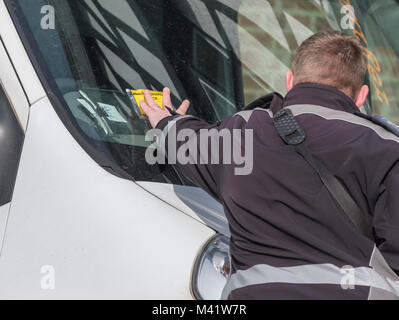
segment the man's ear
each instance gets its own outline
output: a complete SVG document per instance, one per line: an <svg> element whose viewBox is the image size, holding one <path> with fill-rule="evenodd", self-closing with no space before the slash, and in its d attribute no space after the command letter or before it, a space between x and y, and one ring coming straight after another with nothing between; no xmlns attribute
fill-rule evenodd
<svg viewBox="0 0 399 320"><path fill-rule="evenodd" d="M363 85L358 94L354 102L358 108L361 108L364 104L368 96L369 92L369 88L367 85Z"/></svg>
<svg viewBox="0 0 399 320"><path fill-rule="evenodd" d="M294 86L294 76L292 71L290 69L288 72L287 70L286 77L286 86L287 94Z"/></svg>

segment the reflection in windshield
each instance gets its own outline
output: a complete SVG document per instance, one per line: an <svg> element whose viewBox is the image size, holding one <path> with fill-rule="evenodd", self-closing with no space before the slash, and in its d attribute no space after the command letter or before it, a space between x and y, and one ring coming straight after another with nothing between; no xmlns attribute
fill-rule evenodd
<svg viewBox="0 0 399 320"><path fill-rule="evenodd" d="M46 63L39 67L47 72L48 79L56 85L65 109L83 138L104 157L115 163L137 180L186 183L172 168L146 165L144 158L145 147L150 144L143 139L150 124L131 115L132 106L125 89L147 89L160 90L164 87L171 88L173 104L177 105L188 97L192 102L190 113L212 123L220 120L238 111L255 99L271 91L285 92L284 73L289 69L291 57L302 41L319 30L340 29L342 16L341 7L350 4L356 11L356 29L344 31L362 39L369 56L369 82L371 89L370 99L365 106L366 111L382 114L399 123L399 77L398 52L399 44L395 34L398 24L399 4L394 0L379 1L371 0L301 0L297 1L285 0L93 0L18 0L27 22L38 50L35 54L41 55ZM56 29L42 29L40 22L43 17L40 9L45 5L53 5L56 15Z"/></svg>

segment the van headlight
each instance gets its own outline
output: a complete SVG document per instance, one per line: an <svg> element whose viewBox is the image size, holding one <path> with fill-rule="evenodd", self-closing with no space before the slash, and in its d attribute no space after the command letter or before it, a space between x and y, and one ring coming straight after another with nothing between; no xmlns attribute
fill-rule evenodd
<svg viewBox="0 0 399 320"><path fill-rule="evenodd" d="M217 300L221 299L222 292L230 275L231 263L229 248L229 238L221 234L217 234L207 242L202 251L195 262L192 279L192 290L196 299L201 300Z"/></svg>

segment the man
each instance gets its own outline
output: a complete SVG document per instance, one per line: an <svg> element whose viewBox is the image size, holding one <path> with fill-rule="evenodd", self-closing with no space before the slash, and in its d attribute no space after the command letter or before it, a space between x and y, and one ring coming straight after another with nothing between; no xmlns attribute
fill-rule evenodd
<svg viewBox="0 0 399 320"><path fill-rule="evenodd" d="M210 126L199 119L188 116L171 115L168 111L157 108L149 93L141 104L152 125L167 134L173 128L178 133L185 129L193 129L197 136L204 129L214 129L213 136L222 130L253 130L253 168L249 175L236 175L233 165L213 164L206 161L188 164L177 163L177 169L223 204L231 232L232 275L221 298L238 299L372 299L395 298L399 296L398 278L394 272L399 271L399 185L399 138L358 114L368 95L369 89L364 83L367 66L367 59L364 49L358 41L339 32L332 31L315 34L301 45L286 76L287 97L283 98L277 93L264 97L252 104L247 110L230 117L221 123ZM290 109L307 136L306 145L314 156L338 179L373 227L374 241L361 234L348 218L309 163L280 138L273 124L273 115L283 108ZM164 105L171 107L169 89L164 89ZM186 100L176 113L186 114L189 104ZM204 152L200 144L205 142L197 139L198 153Z"/></svg>

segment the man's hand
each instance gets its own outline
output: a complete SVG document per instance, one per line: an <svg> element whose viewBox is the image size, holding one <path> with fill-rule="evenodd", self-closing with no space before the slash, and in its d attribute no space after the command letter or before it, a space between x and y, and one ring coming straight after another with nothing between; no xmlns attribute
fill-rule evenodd
<svg viewBox="0 0 399 320"><path fill-rule="evenodd" d="M147 102L143 101L139 102L142 109L148 117L153 128L155 128L162 119L172 116L166 108L162 109L158 106L147 89L144 94L145 98ZM170 94L170 90L166 87L163 91L163 106L174 110L171 101ZM190 103L188 100L185 100L175 113L182 115L186 114L187 110L189 109Z"/></svg>

